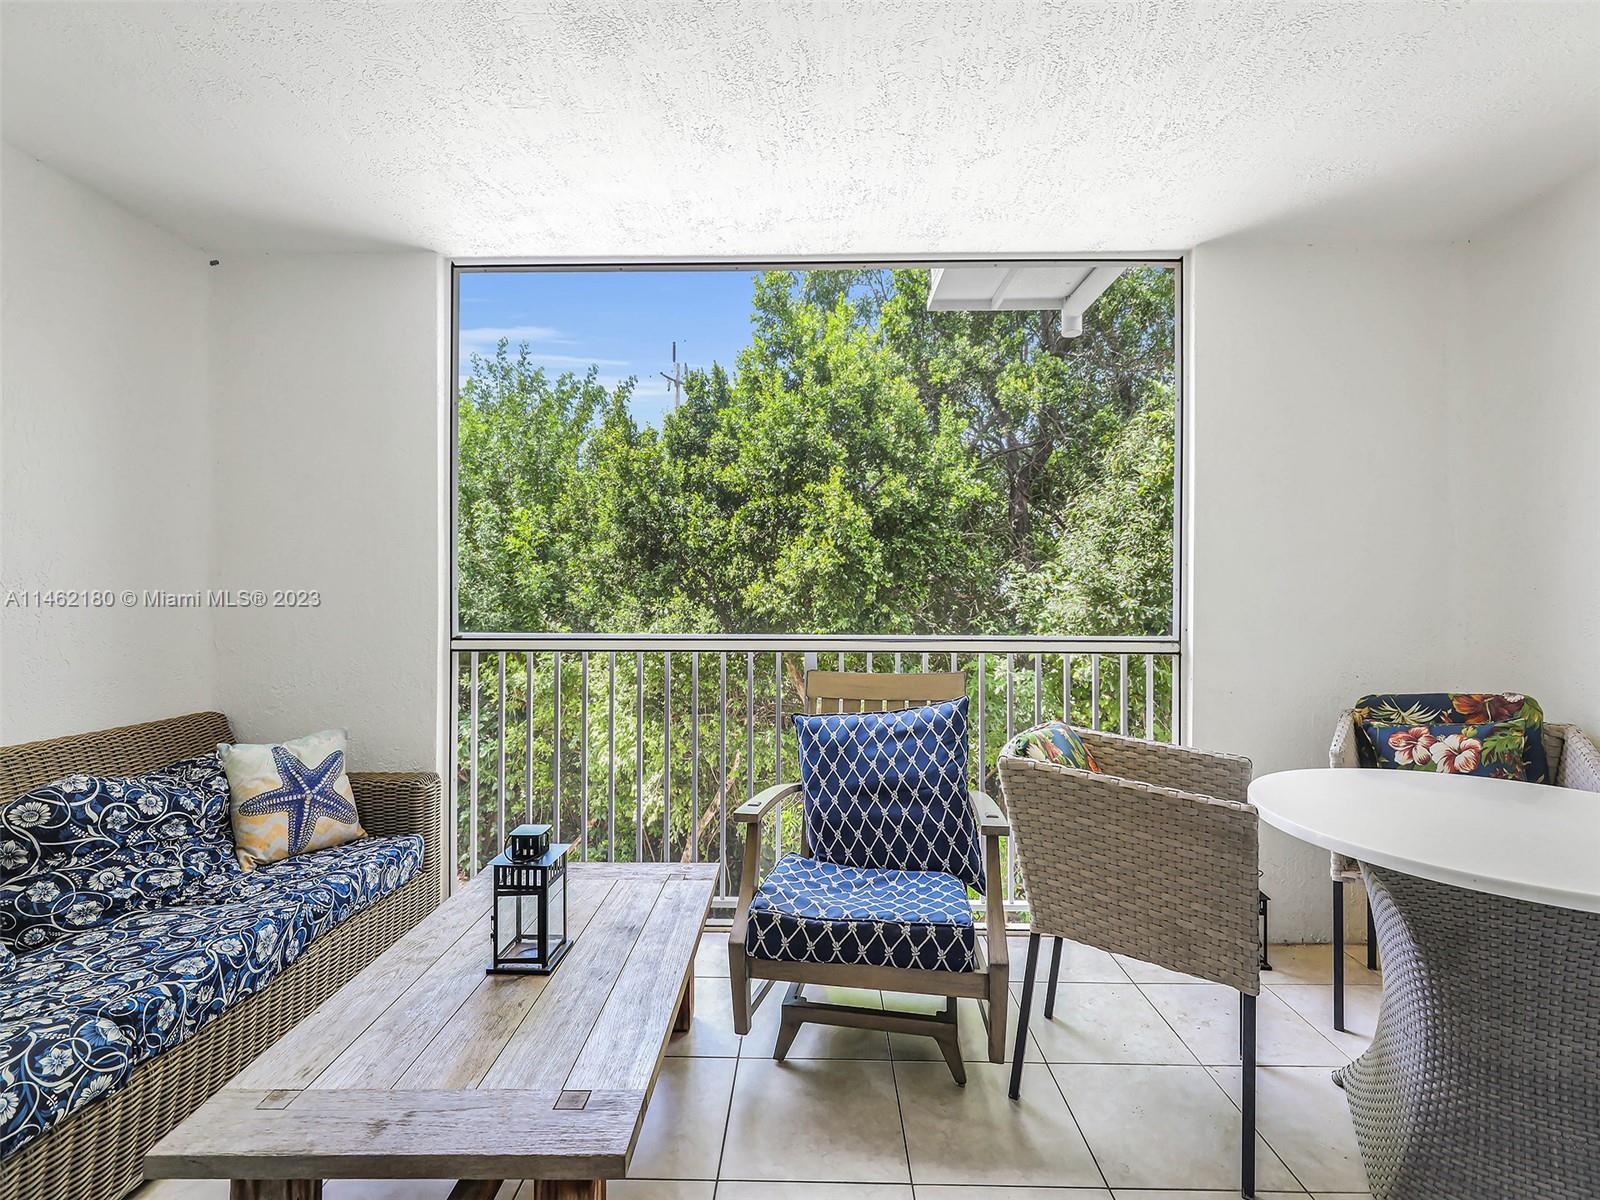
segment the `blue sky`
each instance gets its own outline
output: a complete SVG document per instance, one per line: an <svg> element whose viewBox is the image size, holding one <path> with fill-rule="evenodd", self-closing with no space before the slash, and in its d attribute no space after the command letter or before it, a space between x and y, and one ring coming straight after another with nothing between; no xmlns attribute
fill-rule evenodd
<svg viewBox="0 0 1600 1200"><path fill-rule="evenodd" d="M514 347L527 340L533 361L554 376L568 370L581 374L595 363L607 388L632 375L639 379L632 399L636 420L658 426L671 405L671 386L658 372L671 372L672 341L677 340L679 360L703 369L718 361L731 371L736 354L749 340L749 319L754 275L749 270L679 271L463 272L460 281L460 375L469 374L471 353L492 353L497 339L504 335Z"/></svg>

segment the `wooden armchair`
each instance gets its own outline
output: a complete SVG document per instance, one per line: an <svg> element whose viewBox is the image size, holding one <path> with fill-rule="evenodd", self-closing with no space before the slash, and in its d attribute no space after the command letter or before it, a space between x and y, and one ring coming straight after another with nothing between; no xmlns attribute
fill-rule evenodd
<svg viewBox="0 0 1600 1200"><path fill-rule="evenodd" d="M965 809L947 814L960 836L982 837L982 885L988 897L982 937L974 922L965 882L948 873L886 860L852 867L813 857L815 812L807 811L800 855L784 855L764 881L758 879L763 827L786 799L802 795L802 783L792 782L768 788L732 813L746 831L740 894L728 945L735 1031L748 1034L752 1012L777 980L789 983L774 1055L782 1061L804 1022L928 1035L935 1039L958 1085L966 1082L957 1035L957 998L985 1000L990 1062L1005 1062L1008 966L1004 908L1000 900L1000 839L1010 832L1008 819L989 796L968 788ZM806 678L806 711L812 715L896 710L955 702L960 715L964 753L966 680L963 674L890 674L811 671ZM936 1015L859 1008L805 1000L806 984L877 989L947 997L945 1010ZM795 936L773 935L775 922L787 922ZM752 999L752 980L764 981Z"/></svg>

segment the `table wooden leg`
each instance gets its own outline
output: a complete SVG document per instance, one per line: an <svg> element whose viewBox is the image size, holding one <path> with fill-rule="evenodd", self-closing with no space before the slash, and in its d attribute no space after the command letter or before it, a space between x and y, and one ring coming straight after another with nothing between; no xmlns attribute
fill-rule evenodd
<svg viewBox="0 0 1600 1200"><path fill-rule="evenodd" d="M692 1023L695 980L691 969L691 973L687 976L673 1028L673 1033L686 1033L690 1031Z"/></svg>
<svg viewBox="0 0 1600 1200"><path fill-rule="evenodd" d="M232 1179L230 1183L230 1200L321 1200L323 1193L323 1182L319 1179Z"/></svg>
<svg viewBox="0 0 1600 1200"><path fill-rule="evenodd" d="M458 1180L446 1200L495 1200L503 1184L502 1180Z"/></svg>
<svg viewBox="0 0 1600 1200"><path fill-rule="evenodd" d="M606 1181L602 1179L590 1180L532 1180L532 1200L606 1200Z"/></svg>

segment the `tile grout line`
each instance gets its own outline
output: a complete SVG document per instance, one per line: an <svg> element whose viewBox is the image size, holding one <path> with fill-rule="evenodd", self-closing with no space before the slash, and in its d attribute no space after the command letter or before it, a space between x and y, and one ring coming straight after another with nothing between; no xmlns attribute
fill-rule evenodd
<svg viewBox="0 0 1600 1200"><path fill-rule="evenodd" d="M1104 1191L1111 1196L1111 1187L1097 1156L1084 1131L1054 1071L1054 1066L1047 1062L1038 1064L1048 1076L1060 1096L1073 1124L1101 1179ZM1024 1062L1023 1072L1025 1076L1027 1064Z"/></svg>
<svg viewBox="0 0 1600 1200"><path fill-rule="evenodd" d="M713 1181L713 1200L720 1189L722 1178L722 1170L731 1121L731 1115L737 1087L737 1082L741 1059L736 1057L734 1061L734 1070L730 1085L727 1106L725 1111L723 1132L719 1147L718 1160Z"/></svg>
<svg viewBox="0 0 1600 1200"><path fill-rule="evenodd" d="M907 1132L903 1104L901 1098L898 1077L897 1062L894 1058L891 1043L889 1064L891 1069L891 1079L895 1092L897 1111L902 1137L902 1148L905 1160L907 1186L912 1190L913 1200L915 1200L915 1179L909 1152L909 1136Z"/></svg>

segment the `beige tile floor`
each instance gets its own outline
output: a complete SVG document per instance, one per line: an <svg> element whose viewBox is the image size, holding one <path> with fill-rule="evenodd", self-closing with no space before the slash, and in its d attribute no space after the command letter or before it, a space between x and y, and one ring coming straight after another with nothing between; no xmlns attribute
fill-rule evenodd
<svg viewBox="0 0 1600 1200"><path fill-rule="evenodd" d="M732 1033L725 952L716 935L706 935L698 958L695 1030L673 1041L643 1128L630 1179L610 1185L612 1200L1222 1200L1236 1195L1239 1073L1236 994L1159 968L1076 946L1064 953L1055 1019L1044 1022L1040 987L1030 1028L1020 1103L1008 1101L1006 1067L986 1063L980 1012L964 1003L960 1017L969 1084L957 1089L929 1040L810 1026L800 1034L786 1064L772 1061L779 993L769 996L745 1039ZM1331 954L1328 946L1275 947L1258 1010L1258 1194L1265 1199L1358 1200L1366 1186L1343 1096L1329 1071L1365 1049L1377 1015L1380 975L1366 971L1360 947L1347 949L1347 1034L1331 1029ZM443 1200L450 1184L355 1182L330 1183L326 1200ZM222 1200L226 1185L164 1183L144 1188L138 1200ZM875 1007L927 1007L921 998L840 990L829 999ZM1023 942L1013 942L1014 995L1020 993ZM515 1200L519 1188L507 1183L500 1200Z"/></svg>

